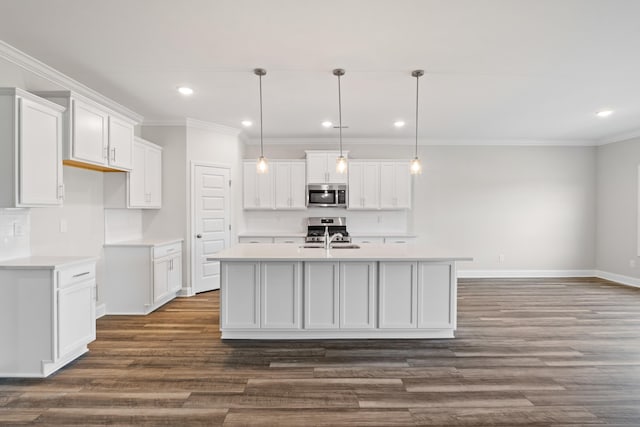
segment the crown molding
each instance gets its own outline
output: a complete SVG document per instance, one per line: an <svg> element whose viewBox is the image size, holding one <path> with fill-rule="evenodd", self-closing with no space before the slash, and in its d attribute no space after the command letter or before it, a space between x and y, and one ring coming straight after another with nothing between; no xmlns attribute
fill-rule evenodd
<svg viewBox="0 0 640 427"><path fill-rule="evenodd" d="M142 122L143 116L121 105L81 83L23 52L1 40L0 41L0 57L14 64L67 90L77 93L112 110L138 123Z"/></svg>
<svg viewBox="0 0 640 427"><path fill-rule="evenodd" d="M585 146L594 146L598 145L598 141L594 140L549 140L541 139L539 140L529 139L424 139L418 142L418 146L574 146L578 147ZM377 137L373 138L349 138L343 139L343 145L391 145L410 146L415 144L415 139L409 138L384 138ZM300 144L319 145L333 143L337 144L335 138L287 138L264 138L264 144L283 145L302 145ZM247 138L245 143L248 145L259 145L259 140L255 139Z"/></svg>
<svg viewBox="0 0 640 427"><path fill-rule="evenodd" d="M618 134L611 137L605 138L601 140L599 145L605 145L613 143L618 142L640 137L640 129L636 129L636 130L628 132L622 134Z"/></svg>
<svg viewBox="0 0 640 427"><path fill-rule="evenodd" d="M237 137L241 132L241 130L236 128L214 123L190 118L186 118L185 123L187 127L199 129L212 131L218 133L224 134Z"/></svg>

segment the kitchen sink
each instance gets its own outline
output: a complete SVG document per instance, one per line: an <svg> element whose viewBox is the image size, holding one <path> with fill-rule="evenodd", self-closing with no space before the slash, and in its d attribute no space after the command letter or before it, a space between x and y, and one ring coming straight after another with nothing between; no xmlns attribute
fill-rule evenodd
<svg viewBox="0 0 640 427"><path fill-rule="evenodd" d="M360 247L359 245L353 244L333 244L330 249L359 249ZM305 244L300 246L302 248L316 248L323 249L324 247L323 245L313 244Z"/></svg>

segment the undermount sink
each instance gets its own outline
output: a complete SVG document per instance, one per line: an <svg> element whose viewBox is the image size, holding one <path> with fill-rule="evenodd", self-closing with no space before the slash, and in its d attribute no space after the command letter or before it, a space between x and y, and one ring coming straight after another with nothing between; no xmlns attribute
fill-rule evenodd
<svg viewBox="0 0 640 427"><path fill-rule="evenodd" d="M360 247L359 245L353 244L334 244L332 245L331 245L330 249L359 249ZM324 247L323 245L313 244L305 244L299 247L304 248L316 248L323 249Z"/></svg>

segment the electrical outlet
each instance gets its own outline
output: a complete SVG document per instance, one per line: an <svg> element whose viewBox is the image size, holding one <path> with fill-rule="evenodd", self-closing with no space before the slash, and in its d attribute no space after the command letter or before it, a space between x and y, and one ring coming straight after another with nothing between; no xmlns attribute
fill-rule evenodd
<svg viewBox="0 0 640 427"><path fill-rule="evenodd" d="M498 258L499 262L500 263L504 263L505 259L505 255L504 254L500 254Z"/></svg>
<svg viewBox="0 0 640 427"><path fill-rule="evenodd" d="M25 231L24 230L24 226L21 224L17 222L14 222L13 225L13 233L14 237L20 237L24 236Z"/></svg>
<svg viewBox="0 0 640 427"><path fill-rule="evenodd" d="M635 259L631 259L630 261L629 259L629 265L631 268L635 268L636 266L636 261Z"/></svg>

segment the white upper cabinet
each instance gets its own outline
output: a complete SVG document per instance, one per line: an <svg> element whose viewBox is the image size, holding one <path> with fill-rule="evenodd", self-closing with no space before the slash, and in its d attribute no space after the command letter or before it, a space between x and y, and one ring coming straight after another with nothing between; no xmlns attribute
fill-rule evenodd
<svg viewBox="0 0 640 427"><path fill-rule="evenodd" d="M336 170L336 161L340 154L338 151L306 151L307 184L322 184L326 183L339 184L347 184L347 173L340 174ZM342 151L345 158L347 157L347 151Z"/></svg>
<svg viewBox="0 0 640 427"><path fill-rule="evenodd" d="M156 145L142 139L136 138L133 149L132 171L128 173L128 207L133 208L153 208L157 209L161 208L162 176L162 148Z"/></svg>
<svg viewBox="0 0 640 427"><path fill-rule="evenodd" d="M384 161L380 163L380 209L411 209L411 177L408 162L388 161Z"/></svg>
<svg viewBox="0 0 640 427"><path fill-rule="evenodd" d="M348 209L379 209L380 191L379 162L363 161L349 161L349 200Z"/></svg>
<svg viewBox="0 0 640 427"><path fill-rule="evenodd" d="M278 161L272 163L272 169L274 174L275 184L275 209L306 209L305 181L306 177L305 161Z"/></svg>
<svg viewBox="0 0 640 427"><path fill-rule="evenodd" d="M63 196L61 144L62 138L62 114L64 108L17 88L0 88L0 207L32 207L61 205Z"/></svg>
<svg viewBox="0 0 640 427"><path fill-rule="evenodd" d="M132 169L134 130L135 122L124 117L82 96L69 91L51 91L49 92L35 92L40 96L44 97L66 108L63 118L63 158L65 164L99 170L111 170L128 171Z"/></svg>
<svg viewBox="0 0 640 427"><path fill-rule="evenodd" d="M261 174L257 173L256 161L247 160L243 162L243 205L244 209L274 209L274 186L273 161L268 173Z"/></svg>

